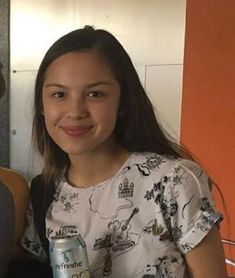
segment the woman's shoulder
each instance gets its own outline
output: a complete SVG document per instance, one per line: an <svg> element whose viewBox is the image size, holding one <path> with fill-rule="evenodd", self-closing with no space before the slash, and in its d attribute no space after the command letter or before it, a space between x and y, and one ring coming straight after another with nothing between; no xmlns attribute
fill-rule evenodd
<svg viewBox="0 0 235 278"><path fill-rule="evenodd" d="M143 164L144 163L151 164L157 166L163 163L166 164L166 163L170 165L171 164L173 164L180 159L176 157L168 155L160 154L153 152L133 152L131 155L132 161L135 163Z"/></svg>
<svg viewBox="0 0 235 278"><path fill-rule="evenodd" d="M184 166L186 168L193 169L199 167L196 163L188 159L182 159L184 158L168 155L155 153L153 152L136 152L132 154L129 165L143 165L152 169L156 169L156 170L161 168L170 171L171 169L176 167L180 165Z"/></svg>
<svg viewBox="0 0 235 278"><path fill-rule="evenodd" d="M148 169L152 176L155 174L160 175L164 177L169 177L174 176L194 179L196 182L200 179L204 178L208 180L209 178L207 174L204 169L200 165L200 164L190 159L159 154L151 152L142 152L138 153L133 153L132 158L129 164L131 169L132 166L138 166L137 169Z"/></svg>
<svg viewBox="0 0 235 278"><path fill-rule="evenodd" d="M169 167L169 168L173 167L182 167L189 171L204 171L198 162L195 161L189 158L178 157L170 155L164 154L160 154L152 152L137 152L132 154L135 156L135 162L144 163L157 167L163 164Z"/></svg>

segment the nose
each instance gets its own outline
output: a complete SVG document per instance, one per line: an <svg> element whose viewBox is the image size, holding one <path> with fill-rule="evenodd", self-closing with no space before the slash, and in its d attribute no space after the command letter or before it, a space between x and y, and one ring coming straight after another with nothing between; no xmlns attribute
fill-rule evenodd
<svg viewBox="0 0 235 278"><path fill-rule="evenodd" d="M67 117L73 119L79 119L86 118L88 115L88 111L87 104L85 99L81 97L77 97L75 98L71 98L69 101L69 103L65 104L67 107Z"/></svg>

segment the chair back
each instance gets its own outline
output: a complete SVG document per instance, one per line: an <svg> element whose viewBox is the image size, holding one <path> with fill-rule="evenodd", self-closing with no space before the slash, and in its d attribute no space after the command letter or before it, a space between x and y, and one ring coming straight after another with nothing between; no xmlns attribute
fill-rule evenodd
<svg viewBox="0 0 235 278"><path fill-rule="evenodd" d="M26 221L26 214L28 206L29 200L29 187L27 182L25 178L19 173L13 170L5 168L0 168L0 278L2 278L9 261L14 256L19 255L22 250L20 244L20 240L22 236L24 229Z"/></svg>
<svg viewBox="0 0 235 278"><path fill-rule="evenodd" d="M10 191L4 184L0 182L0 278L2 278L5 276L11 256L14 244L14 232L15 216L15 212L14 201L12 193Z"/></svg>

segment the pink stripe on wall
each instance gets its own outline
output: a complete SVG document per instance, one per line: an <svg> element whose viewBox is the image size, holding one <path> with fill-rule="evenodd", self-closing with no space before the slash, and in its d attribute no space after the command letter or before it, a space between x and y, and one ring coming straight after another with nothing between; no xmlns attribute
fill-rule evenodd
<svg viewBox="0 0 235 278"><path fill-rule="evenodd" d="M235 176L235 0L187 0L186 21L185 49L182 106L181 123L181 142L188 147L199 162L206 170L221 190L225 203L223 204L221 197L217 190L213 190L217 206L224 213L225 217L221 229L221 233L224 240L224 246L228 262L235 262ZM228 268L230 275L235 275L235 268L228 264Z"/></svg>

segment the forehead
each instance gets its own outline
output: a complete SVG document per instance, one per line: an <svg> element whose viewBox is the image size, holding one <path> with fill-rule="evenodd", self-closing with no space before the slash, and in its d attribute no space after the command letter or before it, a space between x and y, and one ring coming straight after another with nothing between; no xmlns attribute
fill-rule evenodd
<svg viewBox="0 0 235 278"><path fill-rule="evenodd" d="M105 58L101 55L94 51L79 51L75 52L70 52L63 55L59 57L49 65L45 73L45 80L57 79L61 79L69 77L69 78L84 79L101 79L99 78L115 79L113 72L110 65Z"/></svg>

